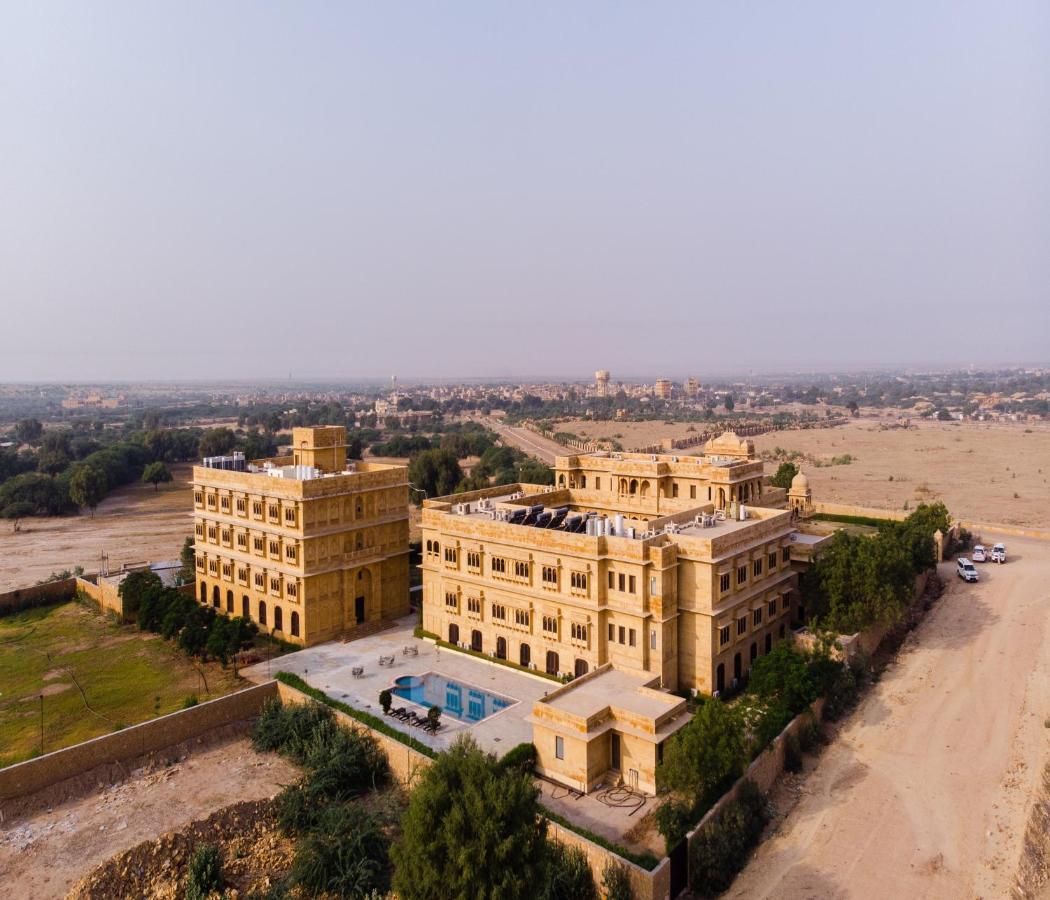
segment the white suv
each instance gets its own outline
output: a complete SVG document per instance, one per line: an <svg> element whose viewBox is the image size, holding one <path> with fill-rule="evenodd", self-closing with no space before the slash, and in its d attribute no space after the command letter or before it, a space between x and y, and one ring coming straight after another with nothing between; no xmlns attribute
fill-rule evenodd
<svg viewBox="0 0 1050 900"><path fill-rule="evenodd" d="M963 579L968 582L977 582L979 578L977 570L971 561L965 558L959 558L957 564L957 574Z"/></svg>
<svg viewBox="0 0 1050 900"><path fill-rule="evenodd" d="M1006 550L1005 545L1001 543L998 543L993 546L990 557L991 561L1002 564L1006 562Z"/></svg>
<svg viewBox="0 0 1050 900"><path fill-rule="evenodd" d="M986 551L984 545L978 544L974 546L972 554L972 560L974 563L981 562L985 562L987 557Z"/></svg>

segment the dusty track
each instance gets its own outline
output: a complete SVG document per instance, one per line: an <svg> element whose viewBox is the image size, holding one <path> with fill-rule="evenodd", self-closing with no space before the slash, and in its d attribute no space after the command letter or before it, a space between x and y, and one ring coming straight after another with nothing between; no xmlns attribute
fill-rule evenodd
<svg viewBox="0 0 1050 900"><path fill-rule="evenodd" d="M941 567L949 588L826 752L803 786L802 797L773 837L764 843L727 896L738 898L950 898L1007 896L1018 864L1027 815L1050 740L1044 721L1050 713L1050 590L1050 543L1009 540L1012 559L1006 567L982 567L979 585L963 585L949 564Z"/></svg>

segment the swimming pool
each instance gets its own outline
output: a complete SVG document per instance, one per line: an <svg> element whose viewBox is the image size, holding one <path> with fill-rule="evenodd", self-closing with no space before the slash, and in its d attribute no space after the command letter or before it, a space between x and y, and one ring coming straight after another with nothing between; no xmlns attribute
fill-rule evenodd
<svg viewBox="0 0 1050 900"><path fill-rule="evenodd" d="M428 672L422 675L398 677L391 691L394 696L420 705L426 708L436 705L442 708L444 714L461 721L471 723L478 722L514 704L518 701L451 679L434 672Z"/></svg>

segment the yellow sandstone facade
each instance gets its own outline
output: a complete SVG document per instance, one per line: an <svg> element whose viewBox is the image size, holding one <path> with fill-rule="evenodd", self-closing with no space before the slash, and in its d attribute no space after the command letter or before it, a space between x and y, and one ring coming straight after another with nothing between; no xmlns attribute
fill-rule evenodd
<svg viewBox="0 0 1050 900"><path fill-rule="evenodd" d="M601 453L557 459L555 487L513 484L423 502L423 627L442 639L552 674L580 676L608 664L620 671L647 677L665 689L691 688L708 693L725 689L744 676L752 661L790 633L797 581L791 562L794 527L791 511L749 505L744 501L762 497L761 463L736 436L722 436L700 457Z"/></svg>
<svg viewBox="0 0 1050 900"><path fill-rule="evenodd" d="M224 613L251 618L265 632L304 646L351 635L366 625L409 613L408 479L406 467L347 461L345 427L294 428L292 455L248 464L241 456L212 459L193 469L195 549L198 600Z"/></svg>

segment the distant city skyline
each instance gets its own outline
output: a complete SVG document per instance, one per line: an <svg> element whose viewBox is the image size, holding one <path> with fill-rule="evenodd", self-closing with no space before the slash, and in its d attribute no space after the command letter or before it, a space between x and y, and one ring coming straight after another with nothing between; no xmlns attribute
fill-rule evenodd
<svg viewBox="0 0 1050 900"><path fill-rule="evenodd" d="M0 381L342 379L377 377L528 380L536 369L586 374L608 367L614 379L769 371L1046 364L1050 344L1050 5L1041 0L993 4L925 3L612 6L604 3L439 6L71 3L12 2L0 6L0 258Z"/></svg>

